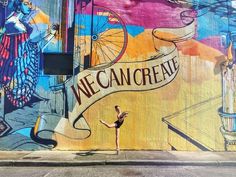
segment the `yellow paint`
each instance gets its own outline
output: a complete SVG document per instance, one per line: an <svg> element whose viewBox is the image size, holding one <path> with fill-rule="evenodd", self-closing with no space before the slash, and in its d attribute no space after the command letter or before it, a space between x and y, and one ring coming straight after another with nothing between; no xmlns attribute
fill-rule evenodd
<svg viewBox="0 0 236 177"><path fill-rule="evenodd" d="M35 136L38 131L39 126L40 122L40 117L41 119L40 115L37 119L37 120L34 127L34 134Z"/></svg>
<svg viewBox="0 0 236 177"><path fill-rule="evenodd" d="M157 55L157 53L154 47L153 39L152 34L152 30L144 30L146 31L142 33L135 37L130 36L129 34L128 39L128 45L125 54L120 61L138 61L146 59L148 59L153 56L156 55Z"/></svg>
<svg viewBox="0 0 236 177"><path fill-rule="evenodd" d="M162 31L155 31L154 34L155 36L159 36L163 39L170 41L176 38L178 38L178 36L176 34Z"/></svg>
<svg viewBox="0 0 236 177"><path fill-rule="evenodd" d="M50 24L49 16L42 11L40 9L39 11L30 23L34 24L34 23L38 24L41 23L46 24Z"/></svg>
<svg viewBox="0 0 236 177"><path fill-rule="evenodd" d="M65 150L86 150L90 149L103 150L110 150L115 149L115 129L109 129L100 123L99 120L102 119L109 123L113 123L116 119L116 114L114 108L115 105L119 105L123 111L128 111L129 115L126 119L120 130L120 149L137 149L170 150L171 145L176 146L178 150L199 150L198 148L168 129L166 124L161 120L165 117L181 110L184 110L192 106L221 95L221 78L220 73L216 74L214 72L216 66L217 58L222 58L222 53L199 42L192 40L178 44L180 59L180 70L176 78L168 85L159 89L141 92L119 92L108 96L97 102L84 112L84 116L91 128L92 133L90 137L84 140L72 140L58 134L55 135L55 138L58 142L56 149ZM215 150L224 150L224 141L219 129L221 125L220 118L217 113L220 103L208 101L205 107L197 109L193 112L189 111L185 111L181 114L182 118L173 119L172 123L178 125L184 132L198 141ZM129 41L126 52L121 61L138 61L147 59L157 54L154 47L151 30L147 30L134 38L130 35L128 39ZM189 45L197 48L198 55L194 56L189 55L187 49ZM214 139L209 138L204 132L208 131ZM190 124L184 120L190 117L191 119ZM191 128L192 123L197 129Z"/></svg>
<svg viewBox="0 0 236 177"><path fill-rule="evenodd" d="M184 150L195 151L199 151L199 149L195 146L193 145L185 139L182 138L182 137L170 130L168 130L168 144L173 147L177 150L179 151Z"/></svg>
<svg viewBox="0 0 236 177"><path fill-rule="evenodd" d="M232 42L231 42L229 47L228 50L228 54L227 58L228 60L232 60L233 59L232 50Z"/></svg>

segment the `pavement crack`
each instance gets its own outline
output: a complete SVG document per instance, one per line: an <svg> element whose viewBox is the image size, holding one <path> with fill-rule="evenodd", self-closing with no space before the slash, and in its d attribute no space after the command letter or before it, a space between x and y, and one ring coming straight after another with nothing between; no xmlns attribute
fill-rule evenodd
<svg viewBox="0 0 236 177"><path fill-rule="evenodd" d="M44 175L43 177L48 177L52 172L56 170L56 168L53 169Z"/></svg>
<svg viewBox="0 0 236 177"><path fill-rule="evenodd" d="M43 177L47 177L50 173L49 171L48 173L43 176Z"/></svg>

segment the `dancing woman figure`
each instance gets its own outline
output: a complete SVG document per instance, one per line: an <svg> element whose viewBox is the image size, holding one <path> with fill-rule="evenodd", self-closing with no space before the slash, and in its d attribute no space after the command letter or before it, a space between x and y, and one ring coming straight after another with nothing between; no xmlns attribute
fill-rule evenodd
<svg viewBox="0 0 236 177"><path fill-rule="evenodd" d="M107 127L110 128L115 128L116 132L116 150L118 155L120 151L119 140L119 138L120 128L123 123L125 118L128 116L128 112L122 112L119 106L117 105L115 106L115 110L117 113L117 119L113 124L109 124L102 120L99 121Z"/></svg>
<svg viewBox="0 0 236 177"><path fill-rule="evenodd" d="M33 9L33 3L29 0L14 0L8 5L12 12L6 19L4 27L0 32L0 88L4 89L6 96L11 104L15 107L23 107L31 98L35 91L38 80L39 71L40 55L41 49L40 42L45 39L40 38L41 34L35 31L29 21L30 15ZM51 36L55 36L55 29Z"/></svg>

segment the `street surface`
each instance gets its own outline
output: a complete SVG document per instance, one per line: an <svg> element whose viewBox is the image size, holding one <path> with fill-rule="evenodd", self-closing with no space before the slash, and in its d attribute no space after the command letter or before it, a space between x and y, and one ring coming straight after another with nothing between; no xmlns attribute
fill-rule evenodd
<svg viewBox="0 0 236 177"><path fill-rule="evenodd" d="M199 166L111 166L105 165L107 166L95 166L73 167L0 167L0 177L236 177L236 168L233 166L221 167L205 166L207 167Z"/></svg>

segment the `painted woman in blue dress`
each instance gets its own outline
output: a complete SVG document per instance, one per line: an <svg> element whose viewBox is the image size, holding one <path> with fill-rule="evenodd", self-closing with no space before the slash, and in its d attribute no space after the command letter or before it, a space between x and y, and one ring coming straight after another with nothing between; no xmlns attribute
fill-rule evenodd
<svg viewBox="0 0 236 177"><path fill-rule="evenodd" d="M15 0L8 4L8 8L12 9L12 13L8 16L5 22L4 28L2 29L3 33L0 38L0 87L4 89L6 96L10 102L14 107L23 107L31 98L35 91L38 80L39 71L40 53L40 43L42 39L42 34L39 32L35 32L31 24L28 22L30 18L29 18L34 8L32 2L29 0ZM52 32L46 37L49 38L49 36L54 37L57 29L49 31Z"/></svg>

